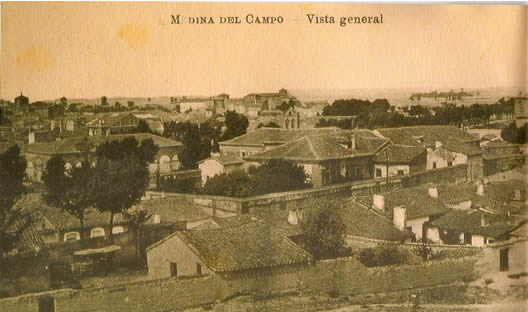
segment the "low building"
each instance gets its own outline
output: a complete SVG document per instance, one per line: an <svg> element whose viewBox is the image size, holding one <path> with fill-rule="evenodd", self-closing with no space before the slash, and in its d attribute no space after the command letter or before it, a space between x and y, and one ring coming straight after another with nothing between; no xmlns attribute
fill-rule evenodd
<svg viewBox="0 0 528 312"><path fill-rule="evenodd" d="M477 180L483 176L483 167L482 156L484 152L480 148L480 139L454 126L414 126L412 127L388 128L374 130L389 140L392 144L404 146L424 147L427 148L427 161L426 168L427 170L452 166L460 164L467 164L467 177L471 180Z"/></svg>
<svg viewBox="0 0 528 312"><path fill-rule="evenodd" d="M271 149L243 157L245 161L261 164L273 160L286 160L303 166L310 183L315 187L321 187L326 185L373 178L373 156L388 142L365 131L354 131L338 137L327 135L307 135L296 140Z"/></svg>
<svg viewBox="0 0 528 312"><path fill-rule="evenodd" d="M197 163L200 170L202 186L211 178L222 173L228 173L233 171L239 169L243 168L244 161L236 155L232 153L217 154L215 153L210 157Z"/></svg>
<svg viewBox="0 0 528 312"><path fill-rule="evenodd" d="M238 226L210 230L192 231L178 231L147 248L148 275L152 278L183 277L206 275L216 275L225 281L234 280L242 280L249 274L257 274L263 270L270 274L274 271L278 272L292 266L312 261L312 256L286 236L278 232L271 230L269 226L260 222L252 222Z"/></svg>
<svg viewBox="0 0 528 312"><path fill-rule="evenodd" d="M427 157L427 149L423 147L392 145L392 144L378 152L374 158L375 176L377 178L387 177L387 171L389 177L399 175L404 175L424 170L426 169Z"/></svg>
<svg viewBox="0 0 528 312"><path fill-rule="evenodd" d="M467 211L452 210L430 223L428 229L427 238L435 243L452 244L464 244L481 247L498 241L510 239L510 233L520 226L513 218L503 215L494 214L476 209Z"/></svg>
<svg viewBox="0 0 528 312"><path fill-rule="evenodd" d="M22 145L21 148L27 160L27 165L26 174L29 179L35 181L40 181L41 176L49 159L54 156L61 156L66 163L66 167L80 166L82 159L82 149L88 148L91 162L95 161L95 150L97 146L104 142L115 140L121 140L127 137L133 136L140 142L146 139L152 139L159 148L155 161L149 165L149 170L152 175L161 174L168 174L179 169L178 153L183 147L182 143L148 133L137 133L135 134L114 135L102 136L67 137L61 140L49 142L37 143Z"/></svg>
<svg viewBox="0 0 528 312"><path fill-rule="evenodd" d="M138 118L131 113L103 113L95 116L85 124L89 131L89 136L108 135L117 134L132 133L136 130L139 122L139 118Z"/></svg>
<svg viewBox="0 0 528 312"><path fill-rule="evenodd" d="M484 176L491 175L500 172L511 170L517 168L521 168L525 162L525 157L522 152L519 145L513 144L498 140L494 140L487 143L484 147L483 165L484 167Z"/></svg>
<svg viewBox="0 0 528 312"><path fill-rule="evenodd" d="M394 225L400 230L412 232L418 240L426 237L427 233L428 224L450 210L439 200L436 192L436 188L433 187L429 189L419 188L413 188L377 194L370 196L358 196L357 200L365 206L370 207L383 214L388 218L393 221Z"/></svg>

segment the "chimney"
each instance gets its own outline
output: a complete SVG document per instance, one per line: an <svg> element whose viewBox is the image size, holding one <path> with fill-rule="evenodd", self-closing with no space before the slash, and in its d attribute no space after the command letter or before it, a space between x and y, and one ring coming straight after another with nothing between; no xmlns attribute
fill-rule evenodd
<svg viewBox="0 0 528 312"><path fill-rule="evenodd" d="M484 186L482 182L478 182L477 185L477 190L476 194L480 196L484 196Z"/></svg>
<svg viewBox="0 0 528 312"><path fill-rule="evenodd" d="M438 148L442 146L442 143L439 141L435 141L435 148Z"/></svg>
<svg viewBox="0 0 528 312"><path fill-rule="evenodd" d="M385 210L385 200L384 195L378 194L374 194L373 197L373 207L377 210L384 212Z"/></svg>
<svg viewBox="0 0 528 312"><path fill-rule="evenodd" d="M395 227L402 231L404 231L406 226L406 207L404 205L400 206L394 207L393 212L393 223Z"/></svg>
<svg viewBox="0 0 528 312"><path fill-rule="evenodd" d="M437 200L438 196L438 190L436 186L433 186L428 188L428 193L431 198L436 198Z"/></svg>
<svg viewBox="0 0 528 312"><path fill-rule="evenodd" d="M356 149L356 136L355 132L354 132L351 137L351 149L354 150Z"/></svg>
<svg viewBox="0 0 528 312"><path fill-rule="evenodd" d="M28 144L31 144L35 143L35 133L31 131L30 130L28 137Z"/></svg>
<svg viewBox="0 0 528 312"><path fill-rule="evenodd" d="M482 214L481 217L481 226L487 226L488 224L487 220L487 216L484 214Z"/></svg>
<svg viewBox="0 0 528 312"><path fill-rule="evenodd" d="M292 210L289 210L288 219L288 223L292 225L297 225L298 223L297 215L296 211Z"/></svg>
<svg viewBox="0 0 528 312"><path fill-rule="evenodd" d="M512 200L517 201L521 201L521 190L519 189L517 189L515 190L514 199Z"/></svg>

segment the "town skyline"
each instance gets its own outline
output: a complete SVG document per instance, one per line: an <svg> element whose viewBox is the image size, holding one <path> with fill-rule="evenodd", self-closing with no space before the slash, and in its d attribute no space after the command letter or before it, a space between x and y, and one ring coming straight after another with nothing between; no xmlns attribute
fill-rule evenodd
<svg viewBox="0 0 528 312"><path fill-rule="evenodd" d="M231 5L143 4L139 3L118 5L105 3L79 4L28 4L5 3L2 7L2 62L0 96L10 100L22 92L33 99L46 100L63 97L72 98L169 96L174 95L212 95L224 92L234 96L242 96L251 92L274 91L284 87L290 90L398 89L404 88L429 90L442 89L507 87L525 90L525 48L518 39L522 36L523 7L505 6L482 7L466 6L409 6L282 4ZM195 15L243 15L251 11L255 14L284 16L285 23L278 25L170 25L170 14ZM384 24L341 27L334 25L311 25L305 21L307 13L342 15L375 14L384 13ZM485 36L496 29L506 29L497 36Z"/></svg>

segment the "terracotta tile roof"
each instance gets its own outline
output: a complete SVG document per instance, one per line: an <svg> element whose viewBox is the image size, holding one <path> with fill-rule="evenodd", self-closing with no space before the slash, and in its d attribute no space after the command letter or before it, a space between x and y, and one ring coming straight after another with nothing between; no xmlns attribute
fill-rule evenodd
<svg viewBox="0 0 528 312"><path fill-rule="evenodd" d="M272 230L263 223L257 222L253 222L244 225L222 229L195 231L189 231L177 232L177 234L197 255L211 270L218 272L235 271L307 262L312 260L311 255L288 238Z"/></svg>
<svg viewBox="0 0 528 312"><path fill-rule="evenodd" d="M198 164L202 163L207 160L214 159L223 165L242 164L244 161L239 157L236 154L227 152L228 153L223 153L219 155L212 156L206 159L199 161Z"/></svg>
<svg viewBox="0 0 528 312"><path fill-rule="evenodd" d="M338 128L310 128L292 129L270 128L259 128L254 131L224 142L219 142L220 145L241 145L262 146L266 143L288 143L307 135L320 135L322 134L335 135L344 133L345 131Z"/></svg>
<svg viewBox="0 0 528 312"><path fill-rule="evenodd" d="M209 218L209 215L200 207L194 204L194 202L183 195L180 196L160 198L141 201L137 206L141 207L149 211L153 215L160 215L160 223L166 223L173 224L182 221L189 221ZM150 224L153 221L151 216Z"/></svg>
<svg viewBox="0 0 528 312"><path fill-rule="evenodd" d="M282 159L294 161L311 162L317 162L334 159L351 158L360 156L373 155L376 151L385 141L381 139L368 137L364 138L360 136L356 136L356 148L353 149L342 146L343 142L350 142L342 137L335 137L327 135L312 135L305 136L292 142L288 143L266 151L247 156L244 159L252 161L258 161L276 159Z"/></svg>
<svg viewBox="0 0 528 312"><path fill-rule="evenodd" d="M137 119L132 113L126 112L117 112L113 113L106 113L98 114L94 116L92 116L91 120L87 121L86 124L87 127L98 127L99 125L99 121L101 121L103 126L106 127L110 127L130 115Z"/></svg>
<svg viewBox="0 0 528 312"><path fill-rule="evenodd" d="M495 238L499 237L512 231L517 228L519 224L515 222L513 218L502 215L496 215L474 210L468 211L456 210L452 210L429 224L440 229L444 229L470 233ZM486 221L486 225L482 225L481 221L484 217Z"/></svg>
<svg viewBox="0 0 528 312"><path fill-rule="evenodd" d="M376 129L380 134L389 139L393 144L413 146L423 146L427 147L434 146L436 141L441 142L443 146L450 150L468 155L483 154L482 150L476 146L474 142L479 142L478 138L470 134L465 131L453 126L415 126L411 127L390 128Z"/></svg>
<svg viewBox="0 0 528 312"><path fill-rule="evenodd" d="M425 185L417 187L417 189L421 190L423 194L427 195L430 187L436 187L438 194L438 199L441 203L448 204L455 204L463 202L472 200L472 194L459 185L438 184L440 185Z"/></svg>
<svg viewBox="0 0 528 312"><path fill-rule="evenodd" d="M145 139L153 139L154 143L161 148L166 147L182 146L181 142L176 141L166 138L148 133L138 133L134 134L125 134L102 136L92 136L68 137L58 141L42 143L36 143L23 145L22 148L25 153L44 154L48 155L63 154L69 154L80 153L78 146L80 142L86 138L95 146L108 141L117 140L121 140L126 137L133 136L140 142Z"/></svg>
<svg viewBox="0 0 528 312"><path fill-rule="evenodd" d="M393 208L398 206L405 205L407 209L407 219L413 219L423 217L440 215L445 213L449 210L440 200L432 198L421 188L410 188L407 189L383 193L381 193L385 198L385 213L392 218ZM373 203L373 199L372 196L358 196L358 199L366 204L370 207Z"/></svg>
<svg viewBox="0 0 528 312"><path fill-rule="evenodd" d="M426 152L426 148L417 146L391 145L376 154L374 161L378 163L386 163L387 161L390 163L409 163L413 161L417 157L422 154Z"/></svg>
<svg viewBox="0 0 528 312"><path fill-rule="evenodd" d="M344 203L343 207L344 211L343 216L343 220L347 228L347 234L356 236L389 241L399 241L414 237L413 233L405 231L401 231L394 226L391 220L375 211L372 208L366 207L353 199Z"/></svg>

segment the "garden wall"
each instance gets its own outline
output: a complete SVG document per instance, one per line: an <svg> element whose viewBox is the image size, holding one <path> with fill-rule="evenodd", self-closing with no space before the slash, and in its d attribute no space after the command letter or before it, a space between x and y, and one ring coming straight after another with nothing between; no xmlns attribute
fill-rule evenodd
<svg viewBox="0 0 528 312"><path fill-rule="evenodd" d="M206 304L238 294L253 294L263 296L295 290L311 293L357 294L400 290L477 279L476 268L478 257L465 257L463 258L428 262L418 265L408 265L372 268L367 268L354 258L348 258L320 261L312 264L283 266L265 270L258 270L190 278L172 278L140 282L119 286L81 290L62 290L16 297L0 300L0 311L38 311L39 298L44 296L53 297L56 312L70 311L75 312L97 311L101 312L120 311L165 311Z"/></svg>

